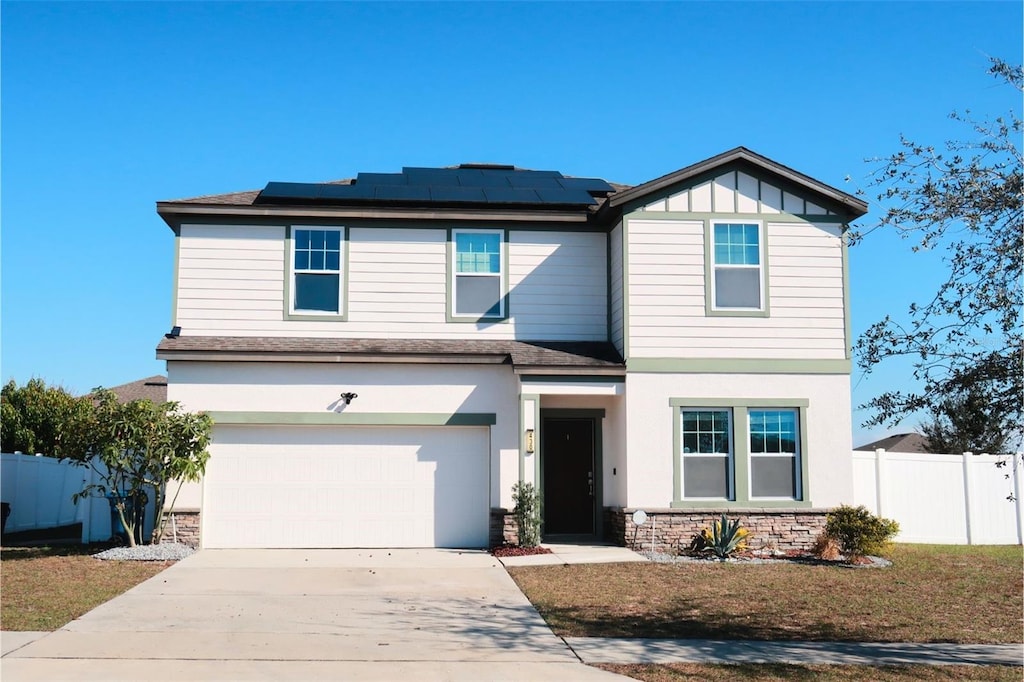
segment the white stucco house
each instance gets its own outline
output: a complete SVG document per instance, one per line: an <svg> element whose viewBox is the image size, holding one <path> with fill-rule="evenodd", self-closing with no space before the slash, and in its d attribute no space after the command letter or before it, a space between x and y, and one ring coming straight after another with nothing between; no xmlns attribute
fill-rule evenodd
<svg viewBox="0 0 1024 682"><path fill-rule="evenodd" d="M659 542L677 544L721 510L740 516L766 543L782 547L808 542L826 509L851 499L850 319L845 229L868 209L863 201L741 147L634 187L507 166L468 164L443 169L405 168L399 173L361 173L353 180L324 183L271 182L262 190L158 202L157 211L176 236L172 329L156 350L167 365L168 398L211 414L216 423L207 476L178 499L208 547L479 547L501 541L514 482L536 482L542 493L546 535L604 536L625 544L637 542L630 515L638 508L656 516Z"/></svg>

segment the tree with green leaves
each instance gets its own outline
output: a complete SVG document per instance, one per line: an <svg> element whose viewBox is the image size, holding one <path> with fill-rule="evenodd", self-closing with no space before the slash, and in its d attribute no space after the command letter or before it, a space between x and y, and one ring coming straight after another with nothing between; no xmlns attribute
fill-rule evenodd
<svg viewBox="0 0 1024 682"><path fill-rule="evenodd" d="M158 514L152 539L156 543L162 539L164 513L171 514L177 491L168 510L164 512L168 483L178 481L178 492L184 482L200 480L209 458L208 447L213 423L208 415L182 412L176 402L154 403L147 398L121 403L113 392L100 388L86 398L93 406L92 418L77 422L75 430L69 432L60 456L93 470L100 482L88 484L74 496L75 501L93 495L113 495L114 504L131 546L135 546L141 520L134 510L145 505L152 493Z"/></svg>
<svg viewBox="0 0 1024 682"><path fill-rule="evenodd" d="M964 393L946 398L931 409L931 420L920 423L919 428L925 439L925 447L928 452L940 454L957 454L966 452L996 454L1005 454L1011 435L1009 422L993 412L994 408L982 387L975 386Z"/></svg>
<svg viewBox="0 0 1024 682"><path fill-rule="evenodd" d="M967 139L948 141L940 147L921 144L901 136L901 149L887 158L877 159L872 182L885 213L871 230L894 230L903 238L915 240L914 250L944 249L948 275L931 300L911 304L906 317L899 320L889 315L873 325L857 340L858 364L866 373L885 360L896 357L913 357L916 389L887 391L864 405L872 411L868 425L894 424L918 411L943 411L944 403L973 395L985 403L985 414L1010 431L1020 428L1024 390L1024 338L1021 327L1024 232L1022 182L1021 120L1013 112L991 119L976 120L969 111L950 115L970 129ZM1023 69L992 58L989 72L1019 92L1024 91ZM864 233L850 235L853 243L865 237Z"/></svg>
<svg viewBox="0 0 1024 682"><path fill-rule="evenodd" d="M12 380L5 384L0 393L0 451L57 456L61 446L62 433L67 432L66 426L89 418L90 408L61 387L49 386L41 379L32 378L23 386L19 386Z"/></svg>

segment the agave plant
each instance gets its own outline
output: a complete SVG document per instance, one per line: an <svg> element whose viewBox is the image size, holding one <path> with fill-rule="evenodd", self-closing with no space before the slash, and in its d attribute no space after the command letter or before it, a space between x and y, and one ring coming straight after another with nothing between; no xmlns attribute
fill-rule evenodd
<svg viewBox="0 0 1024 682"><path fill-rule="evenodd" d="M724 561L735 552L743 550L746 545L746 538L749 534L747 530L741 527L738 520L730 522L724 512L719 521L712 522L710 531L705 530L705 546L702 551L713 553L720 561Z"/></svg>

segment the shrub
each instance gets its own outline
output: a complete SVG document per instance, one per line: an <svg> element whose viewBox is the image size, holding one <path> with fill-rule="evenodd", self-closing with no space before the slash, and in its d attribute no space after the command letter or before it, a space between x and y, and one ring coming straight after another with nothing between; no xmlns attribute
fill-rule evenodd
<svg viewBox="0 0 1024 682"><path fill-rule="evenodd" d="M512 489L514 505L513 514L517 524L518 532L518 543L520 547L537 547L540 543L541 514L540 509L541 502L539 493L533 484L524 482L517 482Z"/></svg>
<svg viewBox="0 0 1024 682"><path fill-rule="evenodd" d="M746 529L741 527L738 520L730 522L723 513L720 520L713 522L710 531L704 530L704 546L703 551L712 553L723 562L732 554L737 551L742 551L746 546L746 539L749 533Z"/></svg>
<svg viewBox="0 0 1024 682"><path fill-rule="evenodd" d="M862 506L854 507L842 505L827 514L825 534L836 541L847 558L871 554L876 555L885 553L891 540L899 531L898 522L876 516Z"/></svg>

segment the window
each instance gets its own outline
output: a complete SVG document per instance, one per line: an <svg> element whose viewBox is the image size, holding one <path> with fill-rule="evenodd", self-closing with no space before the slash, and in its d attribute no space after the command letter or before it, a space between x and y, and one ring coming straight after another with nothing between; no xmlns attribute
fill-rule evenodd
<svg viewBox="0 0 1024 682"><path fill-rule="evenodd" d="M805 459L807 398L671 398L669 402L674 414L673 507L706 507L709 500L716 500L737 507L777 507L810 506L807 490L808 469Z"/></svg>
<svg viewBox="0 0 1024 682"><path fill-rule="evenodd" d="M731 410L714 410L684 409L681 414L682 474L684 496L688 498L708 498L731 499L732 479L730 468L732 456Z"/></svg>
<svg viewBox="0 0 1024 682"><path fill-rule="evenodd" d="M504 240L504 231L487 230L452 230L453 252L452 313L454 317L483 318L500 318L505 317L503 256Z"/></svg>
<svg viewBox="0 0 1024 682"><path fill-rule="evenodd" d="M799 499L798 436L797 411L793 409L749 409L750 459L750 477L751 497L768 498Z"/></svg>
<svg viewBox="0 0 1024 682"><path fill-rule="evenodd" d="M711 229L712 246L711 253L711 297L713 310L761 311L765 309L763 291L763 255L761 245L761 227L759 223L738 223L712 222Z"/></svg>
<svg viewBox="0 0 1024 682"><path fill-rule="evenodd" d="M342 231L338 229L317 229L297 228L292 230L292 274L293 280L291 304L291 312L340 315L342 311L342 273L341 269L343 244Z"/></svg>

